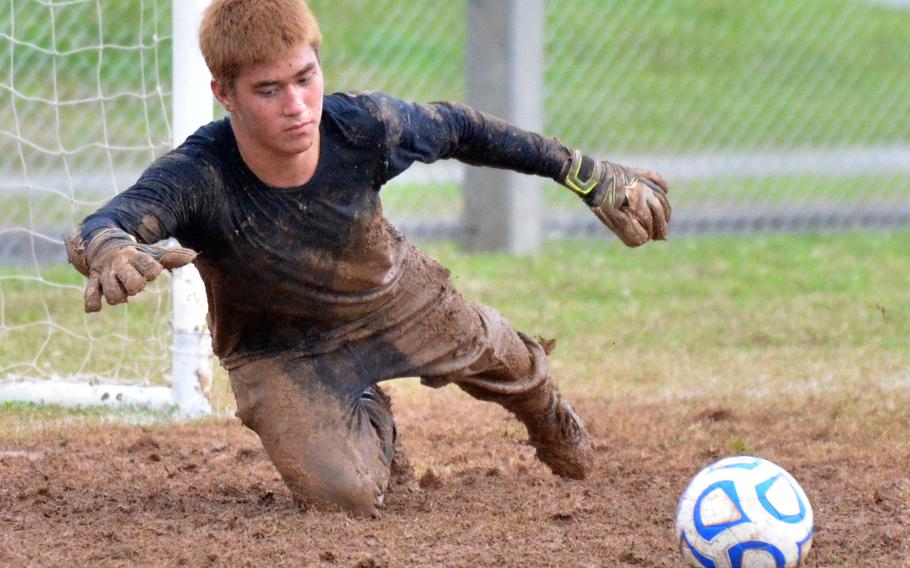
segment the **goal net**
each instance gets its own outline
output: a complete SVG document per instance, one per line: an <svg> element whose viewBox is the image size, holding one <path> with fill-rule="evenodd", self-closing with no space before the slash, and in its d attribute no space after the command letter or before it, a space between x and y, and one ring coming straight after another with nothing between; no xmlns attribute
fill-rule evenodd
<svg viewBox="0 0 910 568"><path fill-rule="evenodd" d="M195 47L198 16L205 2L181 0L102 1L98 0L3 0L0 4L0 364L0 401L21 400L69 405L126 403L157 407L176 405L189 413L207 412L208 404L202 396L211 371L203 292L194 269L163 276L127 305L105 306L100 314L84 314L82 304L84 278L66 263L62 238L86 216L135 181L143 168L211 116L212 103L207 87L207 73Z"/></svg>

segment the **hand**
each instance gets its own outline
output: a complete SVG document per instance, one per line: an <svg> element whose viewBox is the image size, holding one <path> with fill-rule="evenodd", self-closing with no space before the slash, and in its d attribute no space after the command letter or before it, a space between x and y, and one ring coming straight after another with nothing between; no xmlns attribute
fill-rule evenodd
<svg viewBox="0 0 910 568"><path fill-rule="evenodd" d="M77 229L65 241L68 259L73 266L88 278L84 299L85 312L100 312L102 294L111 306L126 302L128 297L138 293L164 269L170 270L191 263L198 254L193 250L184 248L168 248L139 244L128 234L118 229L105 229L95 236L87 246L83 241Z"/></svg>
<svg viewBox="0 0 910 568"><path fill-rule="evenodd" d="M601 192L596 191L589 206L596 216L628 246L633 247L639 246L651 240L665 240L668 232L668 226L671 216L671 207L667 197L668 185L661 175L649 170L630 169L604 161L604 168L611 171L610 178Z"/></svg>
<svg viewBox="0 0 910 568"><path fill-rule="evenodd" d="M582 157L581 152L575 151L563 182L568 187L580 195L598 218L628 246L633 247L639 246L651 240L666 240L671 213L671 208L667 198L668 186L662 176L650 170L632 169L607 161L591 164L590 158ZM578 170L586 164L589 175L586 182L578 179Z"/></svg>

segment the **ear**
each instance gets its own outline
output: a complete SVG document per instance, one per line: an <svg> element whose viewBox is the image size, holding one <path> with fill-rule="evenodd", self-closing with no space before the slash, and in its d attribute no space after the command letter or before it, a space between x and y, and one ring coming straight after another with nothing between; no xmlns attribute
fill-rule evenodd
<svg viewBox="0 0 910 568"><path fill-rule="evenodd" d="M212 79L210 83L211 89L214 96L228 113L233 112L233 98L231 90L215 79Z"/></svg>

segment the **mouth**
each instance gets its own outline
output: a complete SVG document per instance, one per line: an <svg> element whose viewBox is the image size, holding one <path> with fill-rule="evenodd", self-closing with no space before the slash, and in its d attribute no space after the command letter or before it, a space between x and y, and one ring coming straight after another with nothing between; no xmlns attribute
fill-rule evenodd
<svg viewBox="0 0 910 568"><path fill-rule="evenodd" d="M314 124L311 120L310 122L303 122L297 123L285 129L285 131L293 133L297 132L301 132L310 128Z"/></svg>

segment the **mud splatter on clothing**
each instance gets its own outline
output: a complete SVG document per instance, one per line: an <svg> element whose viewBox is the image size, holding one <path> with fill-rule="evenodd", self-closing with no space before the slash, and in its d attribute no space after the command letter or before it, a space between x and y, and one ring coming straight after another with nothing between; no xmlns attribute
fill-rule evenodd
<svg viewBox="0 0 910 568"><path fill-rule="evenodd" d="M444 158L557 178L570 155L558 140L527 132L462 105L442 103L424 105L403 102L382 94L327 95L320 127L320 160L312 179L301 187L277 188L263 183L243 162L228 119L202 127L178 148L156 161L135 184L85 221L80 231L85 242L104 229L118 227L147 244L172 236L199 253L195 263L206 286L214 350L229 373L241 420L256 432L288 486L304 502L374 515L388 484L396 439L393 416L374 385L385 379L416 376L432 388L454 383L476 398L502 404L530 427L552 428L555 388L548 376L545 350L536 342L515 330L495 310L465 300L453 287L446 269L414 247L382 214L379 188L417 161L430 163Z"/></svg>
<svg viewBox="0 0 910 568"><path fill-rule="evenodd" d="M307 356L337 349L343 342L371 336L418 314L439 298L449 273L408 243L398 230L382 216L379 188L417 161L428 163L447 158L556 178L570 154L558 140L527 132L465 106L451 103L414 104L376 93L326 95L320 130L320 161L312 179L301 187L277 188L261 182L242 160L228 118L201 127L184 144L156 161L133 186L84 221L81 234L87 243L102 227L119 227L147 244L172 236L200 253L195 263L206 285L215 352L229 368L231 362L292 351Z"/></svg>

